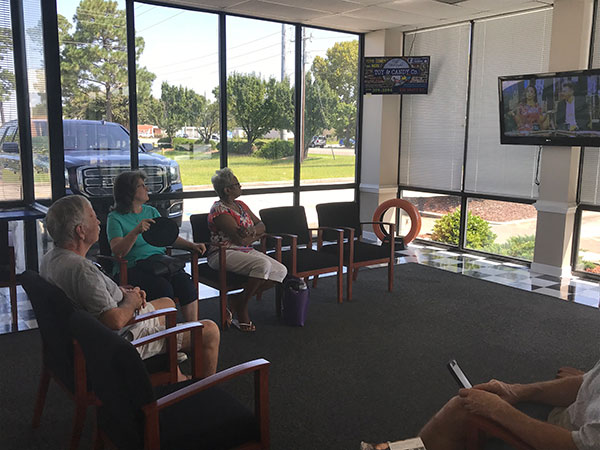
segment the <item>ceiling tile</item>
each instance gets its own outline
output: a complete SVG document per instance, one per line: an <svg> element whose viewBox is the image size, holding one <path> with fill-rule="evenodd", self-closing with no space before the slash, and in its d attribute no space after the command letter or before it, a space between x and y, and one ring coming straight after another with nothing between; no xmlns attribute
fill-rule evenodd
<svg viewBox="0 0 600 450"><path fill-rule="evenodd" d="M478 9L482 11L487 11L494 12L498 10L514 10L516 6L521 6L524 8L530 8L543 6L546 4L553 4L554 0L537 1L533 0L467 0L459 4L462 6L469 8Z"/></svg>
<svg viewBox="0 0 600 450"><path fill-rule="evenodd" d="M190 6L207 9L216 10L220 10L243 3L248 0L173 0L164 2L173 5L179 5Z"/></svg>
<svg viewBox="0 0 600 450"><path fill-rule="evenodd" d="M349 1L341 0L303 0L300 2L297 0L263 0L269 3L271 3L297 7L300 6L304 9L319 11L331 14L332 13L341 13L358 9L362 7L361 5Z"/></svg>
<svg viewBox="0 0 600 450"><path fill-rule="evenodd" d="M347 16L360 19L366 19L393 23L397 25L421 24L430 20L426 17L416 14L394 10L377 6L370 6L343 14Z"/></svg>
<svg viewBox="0 0 600 450"><path fill-rule="evenodd" d="M306 22L306 25L311 25L343 29L348 31L365 32L396 27L395 23L386 21L355 18L343 15L334 15L332 16L325 16Z"/></svg>
<svg viewBox="0 0 600 450"><path fill-rule="evenodd" d="M440 3L434 0L396 0L379 6L391 9L413 13L435 19L457 19L461 20L470 15L479 13L483 10L472 7L463 6L464 4L451 5Z"/></svg>
<svg viewBox="0 0 600 450"><path fill-rule="evenodd" d="M230 12L251 15L267 18L279 19L291 22L302 22L322 16L322 12L312 10L266 2L258 0L251 0L232 7L226 8L226 12Z"/></svg>

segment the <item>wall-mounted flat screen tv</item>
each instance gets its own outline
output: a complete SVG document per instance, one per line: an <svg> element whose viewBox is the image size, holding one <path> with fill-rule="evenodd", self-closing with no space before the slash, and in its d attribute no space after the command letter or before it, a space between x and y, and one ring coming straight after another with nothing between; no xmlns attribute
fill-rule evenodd
<svg viewBox="0 0 600 450"><path fill-rule="evenodd" d="M499 77L500 135L502 144L517 144L569 146L600 146L600 69Z"/></svg>
<svg viewBox="0 0 600 450"><path fill-rule="evenodd" d="M363 63L363 94L428 94L430 56L412 56L410 57L365 57Z"/></svg>

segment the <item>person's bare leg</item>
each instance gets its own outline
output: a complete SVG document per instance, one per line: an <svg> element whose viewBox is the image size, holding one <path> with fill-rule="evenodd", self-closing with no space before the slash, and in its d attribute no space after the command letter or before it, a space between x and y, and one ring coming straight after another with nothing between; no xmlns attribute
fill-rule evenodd
<svg viewBox="0 0 600 450"><path fill-rule="evenodd" d="M201 351L202 359L202 378L212 375L216 372L219 351L220 339L220 331L218 327L213 321L204 319L200 321L204 326L202 333L202 347ZM189 354L191 350L191 332L187 332L183 334L182 345L181 350Z"/></svg>
<svg viewBox="0 0 600 450"><path fill-rule="evenodd" d="M181 311L185 322L192 322L198 320L198 300L194 300L194 301L185 305L182 305Z"/></svg>
<svg viewBox="0 0 600 450"><path fill-rule="evenodd" d="M445 404L443 408L434 415L418 434L424 442L425 446L428 450L460 450L464 449L465 443L465 421L468 415L467 411L462 407L458 397L454 397Z"/></svg>
<svg viewBox="0 0 600 450"><path fill-rule="evenodd" d="M255 295L258 290L262 287L266 280L257 278L249 277L245 289L239 294L230 297L230 306L232 309L234 315L240 323L249 323L251 322L248 311L248 303L251 297Z"/></svg>
<svg viewBox="0 0 600 450"><path fill-rule="evenodd" d="M175 303L170 298L166 297L162 297L151 301L148 303L150 303L154 306L155 310L163 309L166 308L175 307ZM160 325L165 325L165 316L158 317Z"/></svg>

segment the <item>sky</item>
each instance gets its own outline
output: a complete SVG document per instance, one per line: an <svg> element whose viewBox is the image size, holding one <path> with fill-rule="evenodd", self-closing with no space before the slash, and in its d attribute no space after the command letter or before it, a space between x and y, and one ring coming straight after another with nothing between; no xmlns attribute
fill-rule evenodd
<svg viewBox="0 0 600 450"><path fill-rule="evenodd" d="M139 63L157 76L152 89L154 97L160 98L160 86L164 80L173 85L182 85L213 100L212 91L218 84L218 15L138 3L134 3L136 36L144 37L145 47ZM227 20L227 72L259 73L264 78L274 77L280 80L282 61L282 27L280 23L229 16ZM316 55L324 56L327 49L337 42L359 39L356 35L307 28L305 37L307 69ZM294 62L294 27L287 25L285 29L285 72L293 84ZM58 12L72 22L73 16L81 0L57 0ZM125 2L120 0L118 4L120 9L125 9Z"/></svg>

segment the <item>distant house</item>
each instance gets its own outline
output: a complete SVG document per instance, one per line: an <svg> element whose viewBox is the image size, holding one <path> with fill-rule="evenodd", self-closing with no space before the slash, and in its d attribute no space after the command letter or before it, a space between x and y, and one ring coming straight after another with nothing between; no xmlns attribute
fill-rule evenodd
<svg viewBox="0 0 600 450"><path fill-rule="evenodd" d="M150 138L161 137L163 133L161 129L158 127L153 125L149 125L143 124L145 125L138 125L138 136L141 137Z"/></svg>

